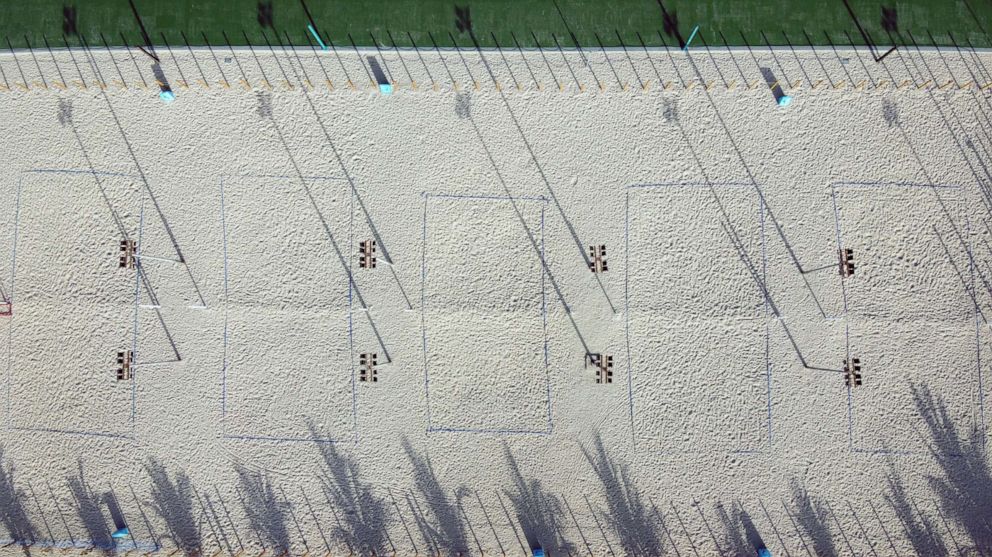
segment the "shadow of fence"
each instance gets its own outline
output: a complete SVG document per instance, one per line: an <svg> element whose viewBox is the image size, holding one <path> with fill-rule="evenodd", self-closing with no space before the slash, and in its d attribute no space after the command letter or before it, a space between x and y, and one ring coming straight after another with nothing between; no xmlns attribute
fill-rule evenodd
<svg viewBox="0 0 992 557"><path fill-rule="evenodd" d="M4 458L4 448L0 445L0 522L13 542L23 545L36 542L37 537L36 528L28 516L24 500L24 492L15 485L14 480L15 469L13 465L6 462Z"/></svg>
<svg viewBox="0 0 992 557"><path fill-rule="evenodd" d="M200 530L194 517L193 500L194 487L189 477L182 471L175 472L174 479L169 477L168 471L158 460L150 459L146 465L146 470L152 481L151 493L153 510L164 522L177 548L191 557L202 553L202 539Z"/></svg>

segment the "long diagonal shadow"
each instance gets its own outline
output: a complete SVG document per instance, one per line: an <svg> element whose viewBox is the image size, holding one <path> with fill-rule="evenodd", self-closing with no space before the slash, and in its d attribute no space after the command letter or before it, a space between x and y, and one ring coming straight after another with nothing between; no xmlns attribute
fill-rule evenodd
<svg viewBox="0 0 992 557"><path fill-rule="evenodd" d="M978 314L988 326L989 322L984 313L978 300L973 286L969 286L961 270L955 262L951 253L942 235L940 234L935 225L933 224L932 229L947 256L949 261L967 294L969 295ZM988 283L986 283L986 290L990 289ZM988 292L992 295L992 289Z"/></svg>
<svg viewBox="0 0 992 557"><path fill-rule="evenodd" d="M196 489L189 477L183 470L176 470L171 479L165 466L157 460L150 458L145 467L152 483L151 492L151 507L167 526L172 535L173 543L189 557L200 555L204 545L200 529L195 521L192 494Z"/></svg>
<svg viewBox="0 0 992 557"><path fill-rule="evenodd" d="M236 465L235 470L238 476L240 489L235 488L239 495L246 518L259 540L259 545L264 549L271 549L278 555L288 555L292 545L287 525L288 505L279 499L275 492L276 487L269 474L248 469L240 465Z"/></svg>
<svg viewBox="0 0 992 557"><path fill-rule="evenodd" d="M804 368L816 371L822 371L844 373L843 370L813 366L808 363L791 332L781 315L777 306L774 302L761 275L747 254L741 241L729 220L721 221L721 226L727 234L734 246L735 250L754 281L761 291L765 299L777 320L781 325L796 354Z"/></svg>
<svg viewBox="0 0 992 557"><path fill-rule="evenodd" d="M681 557L678 547L666 523L663 514L658 509L650 496L647 497L653 514L664 532L669 542L676 554L676 557Z"/></svg>
<svg viewBox="0 0 992 557"><path fill-rule="evenodd" d="M586 358L592 353L583 336L559 285L546 261L541 248L526 222L515 198L511 194L488 146L485 142L473 117L469 116L468 120L470 121L479 141L483 148L493 168L499 182L512 206L517 217L526 232L528 239L544 270L579 340L582 345Z"/></svg>
<svg viewBox="0 0 992 557"><path fill-rule="evenodd" d="M697 165L721 215L721 226L727 234L737 253L758 287L777 320L782 326L796 354L804 368L817 371L839 372L843 373L843 370L813 366L808 363L785 322L767 287L762 275L747 254L744 244L733 226L732 221L709 176L699 156L688 137L684 127L679 121L678 126L684 141ZM759 192L763 210L768 210L760 193L755 182L755 187Z"/></svg>
<svg viewBox="0 0 992 557"><path fill-rule="evenodd" d="M285 150L296 175L322 227L326 237L330 243L341 266L348 278L349 284L355 293L357 299L384 354L386 363L392 362L387 348L372 317L367 304L356 281L346 258L333 234L327 221L315 199L305 177L300 168L278 124L272 119L272 126Z"/></svg>
<svg viewBox="0 0 992 557"><path fill-rule="evenodd" d="M75 513L87 536L86 540L94 547L105 549L113 548L115 542L101 509L99 497L91 487L84 476L82 460L77 461L78 477L69 476L66 481L71 495Z"/></svg>
<svg viewBox="0 0 992 557"><path fill-rule="evenodd" d="M607 518L620 539L621 545L627 554L647 556L662 554L662 542L655 523L649 519L648 510L636 486L630 478L628 466L624 463L617 463L607 455L601 436L598 432L594 438L592 450L580 445L580 449L602 485L609 511Z"/></svg>
<svg viewBox="0 0 992 557"><path fill-rule="evenodd" d="M769 204L753 173L715 103L710 92L704 88L704 92L712 107L730 143L758 196L766 213L767 213L784 245L793 264L799 272L822 317L826 318L826 314L815 292L809 282L807 275L811 271L804 268L801 263L773 210ZM703 77L697 65L691 55L687 54L687 58L699 80L703 82ZM683 129L687 144L691 145ZM702 169L701 163L696 159Z"/></svg>
<svg viewBox="0 0 992 557"><path fill-rule="evenodd" d="M161 548L160 538L156 533L149 519L147 514L142 506L140 501L132 485L128 483L128 489L132 496L136 508L141 517L147 531L152 541L156 551Z"/></svg>
<svg viewBox="0 0 992 557"><path fill-rule="evenodd" d="M898 127L906 144L924 175L930 190L933 194L957 241L967 255L972 270L978 274L986 288L992 292L992 287L984 273L976 263L974 254L965 235L961 232L944 200L941 196L938 188L927 168L904 128L900 124ZM981 181L959 142L937 101L930 92L930 97L956 142L961 153L971 169L976 181Z"/></svg>
<svg viewBox="0 0 992 557"><path fill-rule="evenodd" d="M127 135L113 107L107 92L101 88L101 94L121 136L138 173L145 190L154 207L176 253L179 262L184 266L200 300L201 305L207 306L200 292L197 282L181 249L177 239L160 205L140 164ZM96 62L88 52L88 61L96 70Z"/></svg>
<svg viewBox="0 0 992 557"><path fill-rule="evenodd" d="M497 86L497 91L529 154L551 199L562 218L587 268L592 264L585 247L559 201L556 194L535 153L507 99L506 95L501 88ZM497 83L496 78L474 34L470 32L471 39L483 63L493 82ZM603 294L613 313L618 312L604 286L601 279L597 273L596 279ZM481 137L476 127L476 133Z"/></svg>
<svg viewBox="0 0 992 557"><path fill-rule="evenodd" d="M809 557L814 557L814 554L811 552L803 534L798 525L794 516L785 503L785 501L782 501L782 506L785 513L793 527L794 530L801 544ZM836 557L834 553L824 554L823 557ZM818 553L816 557L821 557Z"/></svg>
<svg viewBox="0 0 992 557"><path fill-rule="evenodd" d="M413 309L411 302L394 268L394 261L389 253L387 245L383 240L358 190L354 180L348 170L338 149L324 123L322 118L313 101L308 90L303 87L303 94L312 112L350 187L354 198L357 202L365 220L370 229L378 247L382 251L383 261L387 264L408 309ZM291 65L294 73L299 81L299 75L294 66Z"/></svg>
<svg viewBox="0 0 992 557"><path fill-rule="evenodd" d="M907 54L905 57L901 54L897 53L897 58L902 62L908 73L912 74L909 68L909 64L906 63L906 57L912 63L913 67L921 76L921 80L925 77L913 57L911 51L908 51L908 44L907 46ZM984 104L992 107L992 103L986 95L977 94L971 87L967 89L979 110L983 112L981 106L983 100ZM920 61L931 77L931 81L936 85L937 79L926 62L925 58L920 50ZM932 93L933 87L925 87L925 90L930 94L934 101L936 101ZM917 43L916 47L918 51L920 46ZM902 43L905 45L905 38ZM912 40L916 44L915 39ZM960 142L958 145L960 149Z"/></svg>
<svg viewBox="0 0 992 557"><path fill-rule="evenodd" d="M37 507L42 510L41 516L42 522L48 534L49 540L53 541L56 539L48 519L47 515L44 511L41 502L36 493L30 480L26 480L26 484L29 492ZM3 467L2 458L0 458L0 500L4 497L3 493L7 490L4 484L4 478L5 474ZM5 501L0 508L7 509ZM0 523L4 523L7 519L3 518ZM7 478L8 483L12 481L12 478ZM0 447L1 452L3 447Z"/></svg>
<svg viewBox="0 0 992 557"><path fill-rule="evenodd" d="M128 240L130 236L123 222L108 196L100 175L96 170L79 134L78 130L73 123L71 128L80 150L86 162L87 166L108 209L122 239ZM177 361L181 361L182 357L159 308L159 304L155 289L153 288L141 262L140 258L136 258L135 267L144 288L150 299L159 322Z"/></svg>

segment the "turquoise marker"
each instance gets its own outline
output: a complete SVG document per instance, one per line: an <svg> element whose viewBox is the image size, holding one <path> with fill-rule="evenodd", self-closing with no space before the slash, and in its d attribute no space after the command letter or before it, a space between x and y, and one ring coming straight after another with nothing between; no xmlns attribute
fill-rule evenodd
<svg viewBox="0 0 992 557"><path fill-rule="evenodd" d="M327 47L322 40L314 28L312 24L308 24L308 28L311 33L320 45L323 50L327 50Z"/></svg>
<svg viewBox="0 0 992 557"><path fill-rule="evenodd" d="M684 52L689 46L689 45L693 39L696 35L699 29L699 25L697 25L692 32L689 38L686 42L684 47L683 48Z"/></svg>

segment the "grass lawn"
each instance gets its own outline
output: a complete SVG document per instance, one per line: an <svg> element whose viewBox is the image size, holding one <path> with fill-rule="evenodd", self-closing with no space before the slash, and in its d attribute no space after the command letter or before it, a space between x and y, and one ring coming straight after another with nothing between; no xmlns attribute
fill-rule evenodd
<svg viewBox="0 0 992 557"><path fill-rule="evenodd" d="M573 46L572 33L582 47L630 45L678 44L678 39L660 32L664 26L661 8L656 0L556 0L519 0L307 0L307 6L319 31L338 45L372 45L373 39L382 45L429 46L473 45L470 34L457 29L456 6L468 8L467 16L477 41L483 46L495 46L493 34L502 46L555 46L555 37L563 47ZM826 44L827 36L837 44L865 44L843 0L663 0L665 8L677 21L678 32L685 40L697 24L701 30L692 45L752 44ZM213 45L225 44L224 31L232 44L265 44L264 32L276 47L275 34L296 44L308 44L307 19L301 0L133 0L154 43L163 44L163 33L171 45L183 45L182 31L193 45L204 44L204 34ZM130 44L144 43L128 0L0 0L0 36L15 47L44 45L44 37L53 47L62 45L64 6L74 6L76 29L92 47L103 44L122 45L122 33ZM910 33L920 44L952 44L951 35L961 46L991 47L992 0L848 0L851 7L876 44L893 44L883 26L883 7L894 9L895 41L911 43ZM258 20L269 4L272 27L263 27ZM79 36L68 36L69 45L79 44Z"/></svg>

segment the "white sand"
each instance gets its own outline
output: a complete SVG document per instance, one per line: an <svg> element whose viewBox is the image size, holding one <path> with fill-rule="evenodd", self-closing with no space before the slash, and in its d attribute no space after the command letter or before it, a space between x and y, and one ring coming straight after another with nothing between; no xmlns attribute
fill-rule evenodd
<svg viewBox="0 0 992 557"><path fill-rule="evenodd" d="M0 535L82 546L107 542L115 525L103 495L112 491L133 533L118 548L244 553L521 553L534 543L558 553L748 554L752 548L739 516L742 508L773 554L936 554L935 542L956 553L974 545L976 521L992 513L943 498L933 482L984 457L936 458L933 434L917 406L922 388L937 396L969 455L986 440L992 267L983 187L990 186L989 88L992 55L898 51L879 66L865 52L764 50L667 55L662 51L565 52L468 52L384 54L397 92L381 97L370 85L354 51L340 53L354 90L335 56L257 52L265 76L248 50L195 54L178 50L162 66L178 98L171 106L158 102L148 59L123 52L55 53L62 79L48 54L0 55L11 90L0 94L0 253L3 291L13 298L13 317L0 317L0 337L10 338L0 439L17 495L0 481L0 501L9 508ZM790 83L791 107L778 108L757 66ZM142 273L118 268L119 240L137 240ZM612 356L612 384L597 384L585 351ZM848 392L839 369L847 357L860 358L865 385ZM117 351L135 351L134 381L115 381ZM378 383L358 382L360 354L376 353ZM376 239L377 268L360 269L358 243ZM841 281L837 244L854 250L855 275ZM588 249L605 244L608 272L590 273ZM979 473L958 482L987 501ZM241 64L254 90L238 84Z"/></svg>

